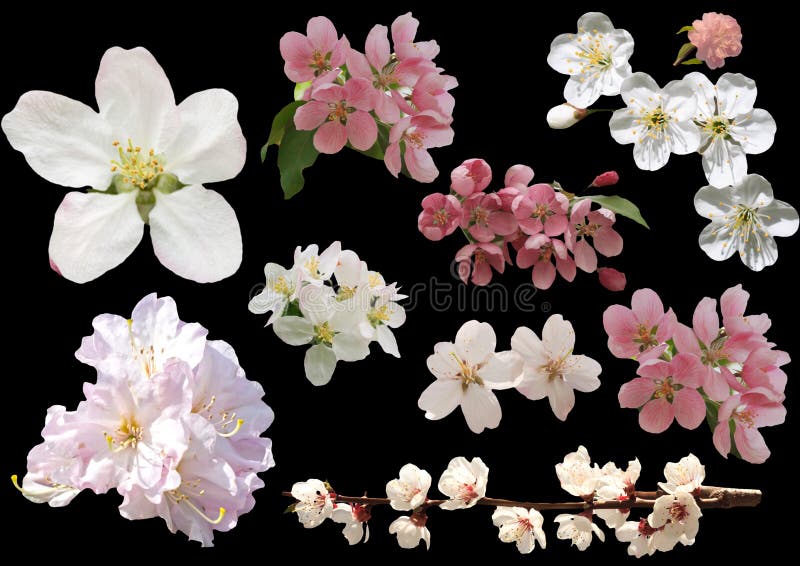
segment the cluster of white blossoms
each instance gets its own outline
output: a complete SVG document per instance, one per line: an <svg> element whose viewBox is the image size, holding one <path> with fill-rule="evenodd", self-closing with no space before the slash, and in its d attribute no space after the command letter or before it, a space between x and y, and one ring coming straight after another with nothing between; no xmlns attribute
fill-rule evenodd
<svg viewBox="0 0 800 566"><path fill-rule="evenodd" d="M198 324L181 322L173 299L148 295L138 303L129 319L104 313L93 320L94 335L84 338L75 357L97 370L97 383L84 383L85 398L73 412L62 406L49 407L42 434L44 442L34 447L28 455L28 470L19 486L15 475L12 480L27 499L55 507L65 506L85 488L99 494L114 489L124 497L118 511L129 520L162 516L171 532L182 531L191 539L212 547L214 530L227 531L235 527L239 516L251 510L255 503L252 492L264 486L257 474L274 466L270 439L260 437L274 419L271 409L261 400L265 393L259 383L247 379L232 347L221 340L206 340L207 330Z"/></svg>
<svg viewBox="0 0 800 566"><path fill-rule="evenodd" d="M599 388L601 367L595 360L583 355L574 355L575 334L572 325L557 314L549 317L543 328L541 339L527 327L519 327L511 338L511 351L496 352L496 334L488 323L469 321L460 328L454 342L437 343L427 362L428 368L437 379L420 395L418 405L428 419L437 420L449 415L456 407L460 406L470 430L478 434L486 428L497 428L503 414L493 390L514 388L533 401L548 397L552 410L558 419L565 420L575 403L574 391L591 392Z"/></svg>
<svg viewBox="0 0 800 566"><path fill-rule="evenodd" d="M352 362L361 360L369 356L369 344L376 341L386 353L399 358L400 354L392 330L401 326L406 320L405 309L397 303L407 297L400 294L396 283L387 284L380 273L373 271L352 250L342 250L340 242L336 241L320 253L317 244L295 249L293 265L289 270L275 263L268 263L265 267L266 282L264 287L249 303L249 311L258 314L271 313L266 325L272 325L276 335L287 344L297 346L310 346L306 352L304 365L306 377L313 385L324 385L330 381L338 361Z"/></svg>
<svg viewBox="0 0 800 566"><path fill-rule="evenodd" d="M538 546L545 548L544 518L537 508L574 508L574 503L543 504L494 499L486 496L489 469L481 459L453 458L438 481L438 489L447 499L428 499L432 475L412 464L403 465L398 476L386 484L386 498L352 497L337 495L329 483L314 479L294 484L290 494L297 501L288 509L296 514L305 528L317 527L329 518L344 525L343 533L350 545L368 541L368 522L376 505L389 505L394 510L411 512L396 519L389 525L389 533L396 535L400 548L416 548L422 541L429 549L431 534L427 526L429 510L436 507L446 510L468 509L477 505L496 507L491 520L499 530L498 537L502 542L514 543L521 554L529 554ZM586 449L582 445L576 452L569 454L555 468L563 489L583 501L583 511L577 514L558 514L553 521L558 524L556 536L583 551L590 545L594 537L605 541L604 531L592 520L596 515L615 531L619 541L630 542L628 554L639 557L673 549L677 544L690 545L694 543L702 514L697 501L705 475L704 466L691 454L676 463L667 463L664 472L667 481L660 484L656 499L647 501L652 507L652 513L639 521L629 521L630 507L638 499L635 485L641 470L638 459L629 462L626 470L620 470L612 461L601 467L592 464Z"/></svg>

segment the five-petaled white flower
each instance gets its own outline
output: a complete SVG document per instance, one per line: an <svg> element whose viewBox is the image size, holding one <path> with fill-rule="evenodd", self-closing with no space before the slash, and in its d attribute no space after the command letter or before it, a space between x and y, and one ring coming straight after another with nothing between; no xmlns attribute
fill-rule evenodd
<svg viewBox="0 0 800 566"><path fill-rule="evenodd" d="M512 352L495 353L496 336L490 324L473 320L464 324L457 333L455 343L443 342L436 344L433 355L429 356L427 363L429 369L437 379L420 395L418 407L426 412L426 418L436 420L445 417L460 405L468 426L474 433L480 433L486 428L496 428L499 424L502 414L500 406L492 390L513 388L521 378L522 362L518 355Z"/></svg>
<svg viewBox="0 0 800 566"><path fill-rule="evenodd" d="M543 529L543 518L540 512L534 509L528 509L521 507L498 507L492 516L493 524L499 528L499 537L501 541L508 543L515 542L518 550L522 554L527 554L533 552L537 540L542 549L546 547L546 538Z"/></svg>
<svg viewBox="0 0 800 566"><path fill-rule="evenodd" d="M520 355L524 361L522 381L515 388L529 399L536 400L548 397L552 410L558 419L565 420L575 403L574 390L589 392L596 390L600 385L599 375L602 369L596 361L584 355L572 355L575 339L573 326L560 315L556 314L549 317L543 328L541 341L533 331L526 327L519 327L511 338L512 350Z"/></svg>
<svg viewBox="0 0 800 566"><path fill-rule="evenodd" d="M772 187L766 179L757 174L749 174L744 177L740 183L728 189L721 190L709 185L700 189L693 199L697 213L711 220L710 224L704 228L699 237L699 245L710 258L716 261L723 261L738 251L744 265L757 272L777 262L778 250L774 237L792 236L798 229L799 220L797 211L788 203L774 199Z"/></svg>
<svg viewBox="0 0 800 566"><path fill-rule="evenodd" d="M474 506L481 498L485 497L489 470L483 461L479 458L473 458L471 462L462 457L457 457L452 459L440 478L438 485L439 491L448 496L449 500L440 505L441 509L451 510L468 508Z"/></svg>
<svg viewBox="0 0 800 566"><path fill-rule="evenodd" d="M597 464L592 465L587 449L583 446L579 446L578 451L567 454L562 463L556 464L555 469L563 490L575 496L580 497L592 496L602 478L602 473Z"/></svg>
<svg viewBox="0 0 800 566"><path fill-rule="evenodd" d="M627 107L615 111L610 121L611 136L620 144L634 144L633 154L636 165L641 169L653 171L661 168L667 163L670 153L685 154L696 152L700 144L700 131L694 122L697 104L692 88L683 80L671 81L662 90L650 76L644 73L634 73L623 82L620 93Z"/></svg>
<svg viewBox="0 0 800 566"><path fill-rule="evenodd" d="M688 456L682 458L676 463L670 462L665 465L664 473L667 483L659 482L660 488L670 494L682 491L692 493L700 488L705 477L705 469L697 457L690 453Z"/></svg>
<svg viewBox="0 0 800 566"><path fill-rule="evenodd" d="M244 166L246 143L237 120L238 100L227 90L211 89L193 94L177 106L169 80L160 65L144 47L127 50L115 46L104 53L94 86L99 112L82 103L52 92L32 91L23 94L15 108L2 119L2 128L12 146L22 152L33 171L52 183L75 188L89 187L89 192L68 192L56 213L49 248L51 264L63 277L79 283L89 282L123 262L139 244L148 223L155 254L163 265L182 277L199 282L214 282L232 275L240 266L242 251L241 235L235 212L219 193L203 188L203 184L234 178Z"/></svg>
<svg viewBox="0 0 800 566"><path fill-rule="evenodd" d="M679 541L684 545L692 545L699 529L699 519L702 513L692 494L684 491L679 491L675 493L662 496L655 500L652 513L648 516L647 521L650 527L661 530L659 535L654 537L654 545L658 551L670 551Z"/></svg>
<svg viewBox="0 0 800 566"><path fill-rule="evenodd" d="M553 40L547 60L548 64L556 71L570 76L564 90L564 98L571 104L579 108L586 108L594 102L602 95L618 95L623 80L631 74L631 67L628 61L633 52L634 42L632 36L624 29L615 29L609 18L602 13L590 12L583 15L578 21L578 32L561 34Z"/></svg>
<svg viewBox="0 0 800 566"><path fill-rule="evenodd" d="M424 513L415 513L410 516L402 516L394 520L389 527L389 533L397 536L398 543L401 548L409 549L417 547L421 540L425 542L426 548L430 548L430 533L426 526L427 517Z"/></svg>
<svg viewBox="0 0 800 566"><path fill-rule="evenodd" d="M557 538L564 540L568 540L581 551L586 550L592 541L593 534L597 536L600 540L604 542L605 538L603 531L588 517L581 515L560 514L553 520L559 524L557 532Z"/></svg>
<svg viewBox="0 0 800 566"><path fill-rule="evenodd" d="M405 465L400 469L399 478L389 481L386 486L386 490L387 496L390 500L391 507L396 510L414 510L425 502L427 498L427 494L432 481L430 474L411 463Z"/></svg>
<svg viewBox="0 0 800 566"><path fill-rule="evenodd" d="M697 100L697 111L694 119L701 131L702 138L699 150L702 154L703 169L710 184L719 188L735 185L747 174L747 160L745 154L759 154L770 148L774 140L776 129L776 122L766 110L754 108L757 91L755 82L741 74L724 73L714 86L703 73L693 72L683 77L694 90Z"/></svg>
<svg viewBox="0 0 800 566"><path fill-rule="evenodd" d="M308 481L295 483L292 487L291 494L297 501L294 506L294 510L297 515L299 520L305 528L312 528L321 524L325 519L330 518L334 509L334 504L325 483L317 479L309 479Z"/></svg>
<svg viewBox="0 0 800 566"><path fill-rule="evenodd" d="M299 274L293 269L287 270L276 263L266 263L264 270L266 280L264 288L249 301L248 309L255 314L263 314L271 311L272 313L266 324L268 326L283 315L290 302L295 299L299 281Z"/></svg>

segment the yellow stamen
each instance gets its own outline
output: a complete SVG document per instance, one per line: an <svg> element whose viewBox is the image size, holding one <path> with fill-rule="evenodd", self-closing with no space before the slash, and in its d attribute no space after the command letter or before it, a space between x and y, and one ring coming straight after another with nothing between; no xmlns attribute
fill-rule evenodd
<svg viewBox="0 0 800 566"><path fill-rule="evenodd" d="M244 419L237 419L235 428L231 431L226 433L222 433L217 431L217 433L220 437L229 438L233 436L238 433L244 423Z"/></svg>

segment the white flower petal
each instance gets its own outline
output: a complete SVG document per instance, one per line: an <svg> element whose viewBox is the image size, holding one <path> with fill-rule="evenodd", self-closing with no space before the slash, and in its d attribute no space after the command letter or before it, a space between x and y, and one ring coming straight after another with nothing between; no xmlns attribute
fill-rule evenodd
<svg viewBox="0 0 800 566"><path fill-rule="evenodd" d="M704 228L699 237L699 244L702 250L712 259L716 261L722 261L730 258L736 250L736 246L733 240L729 236L727 231L723 230L721 224L713 222Z"/></svg>
<svg viewBox="0 0 800 566"><path fill-rule="evenodd" d="M639 121L641 116L633 110L626 108L615 110L609 122L610 132L612 137L617 143L625 145L626 144L634 143L642 137L643 130Z"/></svg>
<svg viewBox="0 0 800 566"><path fill-rule="evenodd" d="M544 365L548 362L549 358L544 346L539 338L534 331L526 327L519 327L512 336L511 341L512 350L516 352L522 356L525 363L538 367Z"/></svg>
<svg viewBox="0 0 800 566"><path fill-rule="evenodd" d="M770 204L763 208L759 209L759 219L763 226L771 236L786 237L791 236L798 231L798 213L796 209L787 203L779 200L773 200Z"/></svg>
<svg viewBox="0 0 800 566"><path fill-rule="evenodd" d="M480 433L486 428L492 429L497 427L500 422L502 414L500 406L495 395L489 390L471 383L467 389L463 396L461 404L462 411L468 426L473 433Z"/></svg>
<svg viewBox="0 0 800 566"><path fill-rule="evenodd" d="M455 357L456 353L454 344L449 342L440 342L435 345L434 352L427 360L427 365L430 372L439 379L452 379L460 373L461 369Z"/></svg>
<svg viewBox="0 0 800 566"><path fill-rule="evenodd" d="M773 264L777 261L778 255L777 244L772 236L761 233L756 230L749 235L746 243L740 244L740 255L744 264L754 271L760 271L764 268Z"/></svg>
<svg viewBox="0 0 800 566"><path fill-rule="evenodd" d="M460 381L454 380L436 380L425 389L418 400L418 407L426 412L425 417L431 420L438 420L448 415L461 403L463 395Z"/></svg>
<svg viewBox="0 0 800 566"><path fill-rule="evenodd" d="M684 121L671 121L666 130L670 151L679 155L684 155L695 152L699 149L702 136L699 128L690 120Z"/></svg>
<svg viewBox="0 0 800 566"><path fill-rule="evenodd" d="M747 161L745 152L741 145L730 142L722 138L715 138L703 154L702 161L704 172L709 183L715 187L722 188L734 185L741 181L747 173Z"/></svg>
<svg viewBox="0 0 800 566"><path fill-rule="evenodd" d="M551 408L556 417L560 420L564 421L574 406L575 400L574 391L572 387L561 379L556 379L551 382L548 397Z"/></svg>
<svg viewBox="0 0 800 566"><path fill-rule="evenodd" d="M716 91L714 86L708 78L703 73L697 72L690 72L683 79L693 90L697 100L697 107L696 111L699 121L704 121L716 115L716 106L715 101Z"/></svg>
<svg viewBox="0 0 800 566"><path fill-rule="evenodd" d="M734 196L733 191L726 190L722 191L712 186L703 186L696 194L694 198L694 203L697 213L704 217L711 219L720 219L728 213L739 202L734 202Z"/></svg>
<svg viewBox="0 0 800 566"><path fill-rule="evenodd" d="M471 320L464 324L457 333L455 343L456 352L462 361L470 365L477 365L486 361L495 352L496 342L496 336L494 331L490 324Z"/></svg>
<svg viewBox="0 0 800 566"><path fill-rule="evenodd" d="M167 160L166 165L169 172L174 174L185 184L198 184L216 182L233 178L240 172L245 162L246 150L246 142L237 118L238 101L234 95L223 89L210 89L193 94L184 100L177 108L180 118L180 125L175 136L163 150Z"/></svg>
<svg viewBox="0 0 800 566"><path fill-rule="evenodd" d="M294 346L305 345L312 341L314 334L313 324L305 318L296 316L284 316L275 321L272 327L277 337L287 344Z"/></svg>
<svg viewBox="0 0 800 566"><path fill-rule="evenodd" d="M574 33L565 33L559 35L551 42L550 51L547 58L547 63L556 71L563 74L574 74L579 67L576 65L575 52L578 46Z"/></svg>
<svg viewBox="0 0 800 566"><path fill-rule="evenodd" d="M523 361L520 355L512 351L507 351L498 353L491 357L484 367L479 370L479 374L484 382L486 387L497 390L513 388L518 385L522 378Z"/></svg>
<svg viewBox="0 0 800 566"><path fill-rule="evenodd" d="M668 161L671 149L669 145L665 140L658 138L651 138L645 134L640 137L641 142L636 144L633 150L634 160L637 166L641 169L651 171L657 170L664 166Z"/></svg>
<svg viewBox="0 0 800 566"><path fill-rule="evenodd" d="M762 109L754 109L743 118L737 121L729 130L732 137L741 144L745 152L751 154L757 154L762 153L771 147L774 141L777 127L774 119L769 112Z"/></svg>
<svg viewBox="0 0 800 566"><path fill-rule="evenodd" d="M716 87L718 97L720 113L728 117L734 117L746 114L753 109L757 95L757 90L755 81L739 73L725 73L718 79Z"/></svg>
<svg viewBox="0 0 800 566"><path fill-rule="evenodd" d="M574 355L569 357L568 364L565 369L565 378L568 385L577 390L583 392L591 392L597 389L600 385L600 381L598 377L602 370L601 365L593 359L584 355Z"/></svg>
<svg viewBox="0 0 800 566"><path fill-rule="evenodd" d="M192 185L168 194L155 191L156 204L149 214L150 231L155 253L163 265L182 277L203 283L219 281L235 273L241 263L242 243L238 220L232 208L220 194L199 185Z"/></svg>
<svg viewBox="0 0 800 566"><path fill-rule="evenodd" d="M362 360L369 355L369 341L357 334L345 333L339 333L334 336L332 343L333 350L339 360L347 362L353 362Z"/></svg>
<svg viewBox="0 0 800 566"><path fill-rule="evenodd" d="M609 17L601 12L587 12L579 18L577 23L579 32L585 30L588 32L593 33L596 31L603 34L610 33L615 29Z"/></svg>
<svg viewBox="0 0 800 566"><path fill-rule="evenodd" d="M32 169L47 181L64 186L78 188L88 186L100 191L108 190L112 177L111 164L114 152L111 126L93 110L84 104L54 93L42 91L31 91L22 95L14 109L2 118L2 129L13 148L21 152Z"/></svg>
<svg viewBox="0 0 800 566"><path fill-rule="evenodd" d="M377 328L377 340L384 352L397 358L400 357L398 346L394 335L389 327L384 325L382 325Z"/></svg>
<svg viewBox="0 0 800 566"><path fill-rule="evenodd" d="M666 100L663 106L664 111L672 116L674 121L683 122L691 120L695 116L697 107L697 100L693 89L690 83L684 80L673 80L666 84L662 92L663 96Z"/></svg>
<svg viewBox="0 0 800 566"><path fill-rule="evenodd" d="M550 316L544 325L542 332L542 343L550 358L555 359L562 359L571 353L574 347L575 337L574 330L570 322L563 319L560 314L555 314Z"/></svg>
<svg viewBox="0 0 800 566"><path fill-rule="evenodd" d="M648 109L655 108L654 102L661 93L661 90L656 82L649 74L638 72L633 74L624 81L621 88L621 95L625 104L638 110L642 108Z"/></svg>
<svg viewBox="0 0 800 566"><path fill-rule="evenodd" d="M55 214L53 230L49 246L50 259L65 278L80 283L91 281L124 261L133 251L142 239L144 224L135 204L136 192L113 195L101 193L87 193L70 192L65 197Z"/></svg>
<svg viewBox="0 0 800 566"><path fill-rule="evenodd" d="M331 348L322 344L316 344L306 351L304 362L304 366L307 379L315 386L319 386L327 384L330 380L334 372L337 361L336 355Z"/></svg>
<svg viewBox="0 0 800 566"><path fill-rule="evenodd" d="M594 69L588 69L585 73L578 75L571 76L568 80L563 91L564 97L567 102L578 108L586 108L596 101L601 95L603 86L602 82L592 77L595 72ZM576 62L576 65L580 64Z"/></svg>

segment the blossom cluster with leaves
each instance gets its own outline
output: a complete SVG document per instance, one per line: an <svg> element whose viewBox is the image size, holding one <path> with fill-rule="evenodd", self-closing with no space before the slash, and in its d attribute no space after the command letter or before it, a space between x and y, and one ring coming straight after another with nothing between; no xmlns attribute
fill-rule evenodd
<svg viewBox="0 0 800 566"><path fill-rule="evenodd" d="M524 165L513 165L505 174L502 188L495 192L485 192L493 178L490 165L481 159L469 159L451 171L451 194L432 193L422 200L423 209L418 219L418 229L428 240L437 241L459 230L469 242L456 253L459 274L464 283L468 281L480 286L488 285L494 272L503 273L506 263L524 269L531 268L532 283L539 289L547 289L554 283L557 274L571 282L579 269L588 273L597 272L602 285L613 291L623 290L627 281L624 274L612 268L598 267L598 256L613 257L621 253L624 241L614 227L617 213L648 227L635 205L623 197L600 195L583 196L566 191L558 182L530 184L534 176L533 169ZM616 172L610 171L596 177L588 188L600 188L616 184L620 178ZM516 258L512 262L511 249L515 251Z"/></svg>
<svg viewBox="0 0 800 566"><path fill-rule="evenodd" d="M336 241L321 253L316 244L303 248L297 247L294 254L294 264L288 269L274 263L265 264L266 281L262 290L250 300L248 309L255 314L271 313L267 323L281 340L292 346L310 346L306 352L304 364L306 377L313 385L323 385L329 382L339 361L352 362L366 358L370 354L369 344L376 341L386 353L399 358L400 354L392 329L400 327L406 320L405 309L397 302L407 298L398 292L397 283L387 284L380 273L373 271L352 250L342 250L340 242Z"/></svg>
<svg viewBox="0 0 800 566"><path fill-rule="evenodd" d="M304 187L303 171L314 163L319 154L336 154L346 146L383 162L395 178L401 171L419 182L432 182L439 174L428 149L451 145L453 139L452 116L455 100L448 92L457 86L456 78L444 74L434 61L440 50L436 41L416 41L418 22L409 12L395 19L390 30L385 25L374 25L366 39L364 53L352 48L346 36L339 36L332 22L323 16L314 17L307 23L307 33L288 32L281 38L280 49L287 77L296 83L295 100L280 111L274 119L267 143L262 150L262 161L270 145L279 145L277 162L285 197L289 199Z"/></svg>
<svg viewBox="0 0 800 566"><path fill-rule="evenodd" d="M130 520L162 516L171 532L181 531L204 546L213 546L213 531L227 531L236 526L239 517L254 507L253 491L264 486L257 474L274 466L270 440L261 436L274 419L271 409L261 400L265 393L259 383L247 379L232 347L222 340L206 340L207 330L198 324L181 322L173 299L150 294L137 303L130 318L104 313L93 320L94 334L84 338L75 357L97 370L97 382L83 384L85 398L73 412L58 404L49 408L42 433L44 441L29 452L27 473L19 486L16 476L11 477L21 493L31 501L57 507L65 506L84 489L100 494L115 489L123 498L119 514Z"/></svg>
<svg viewBox="0 0 800 566"><path fill-rule="evenodd" d="M716 300L708 297L701 300L694 311L691 327L679 322L672 309L665 311L660 297L651 289L640 289L633 294L631 308L614 304L604 312L603 323L608 336L608 348L616 357L635 360L639 363L638 376L621 387L619 397L620 407L639 409L639 425L646 431L657 434L666 430L675 421L684 428L695 429L705 420L713 432L713 444L725 458L731 453L751 463L763 463L771 454L758 428L783 424L786 414L784 405L787 374L780 368L791 360L788 354L775 348L765 335L772 323L767 315L744 314L750 295L738 285L725 291L719 301L722 318L721 323Z"/></svg>
<svg viewBox="0 0 800 566"><path fill-rule="evenodd" d="M479 458L454 457L438 480L438 489L447 499L431 499L427 496L433 480L428 472L410 463L400 468L399 477L386 483L386 498L341 496L330 483L312 479L294 484L291 491L283 493L297 500L286 511L295 514L305 528L315 528L330 519L343 526L343 534L351 546L369 540L369 521L375 506L387 505L398 511L411 512L395 519L389 526L389 533L396 535L399 546L406 549L418 547L422 541L430 548L429 511L437 507L447 511L467 509L477 506L493 506L492 522L498 529L498 538L505 543L514 543L521 554L530 554L538 546L544 550L547 544L542 510L576 510L580 512L558 514L553 521L558 524L556 538L569 542L580 551L586 550L595 538L605 542L605 533L594 520L597 516L614 531L618 540L629 543L627 554L638 557L673 550L677 545L689 546L694 544L702 515L701 507L755 506L761 500L759 491L704 487L705 468L692 454L675 463L668 463L664 470L665 480L655 492L638 492L635 485L642 469L638 459L630 461L624 471L610 461L602 467L592 463L587 450L582 445L577 451L569 454L555 468L561 487L581 501L560 503L542 503L520 502L487 497L489 467ZM633 521L630 516L634 507L651 509L648 515ZM730 491L739 492L740 501L734 502L729 496Z"/></svg>

